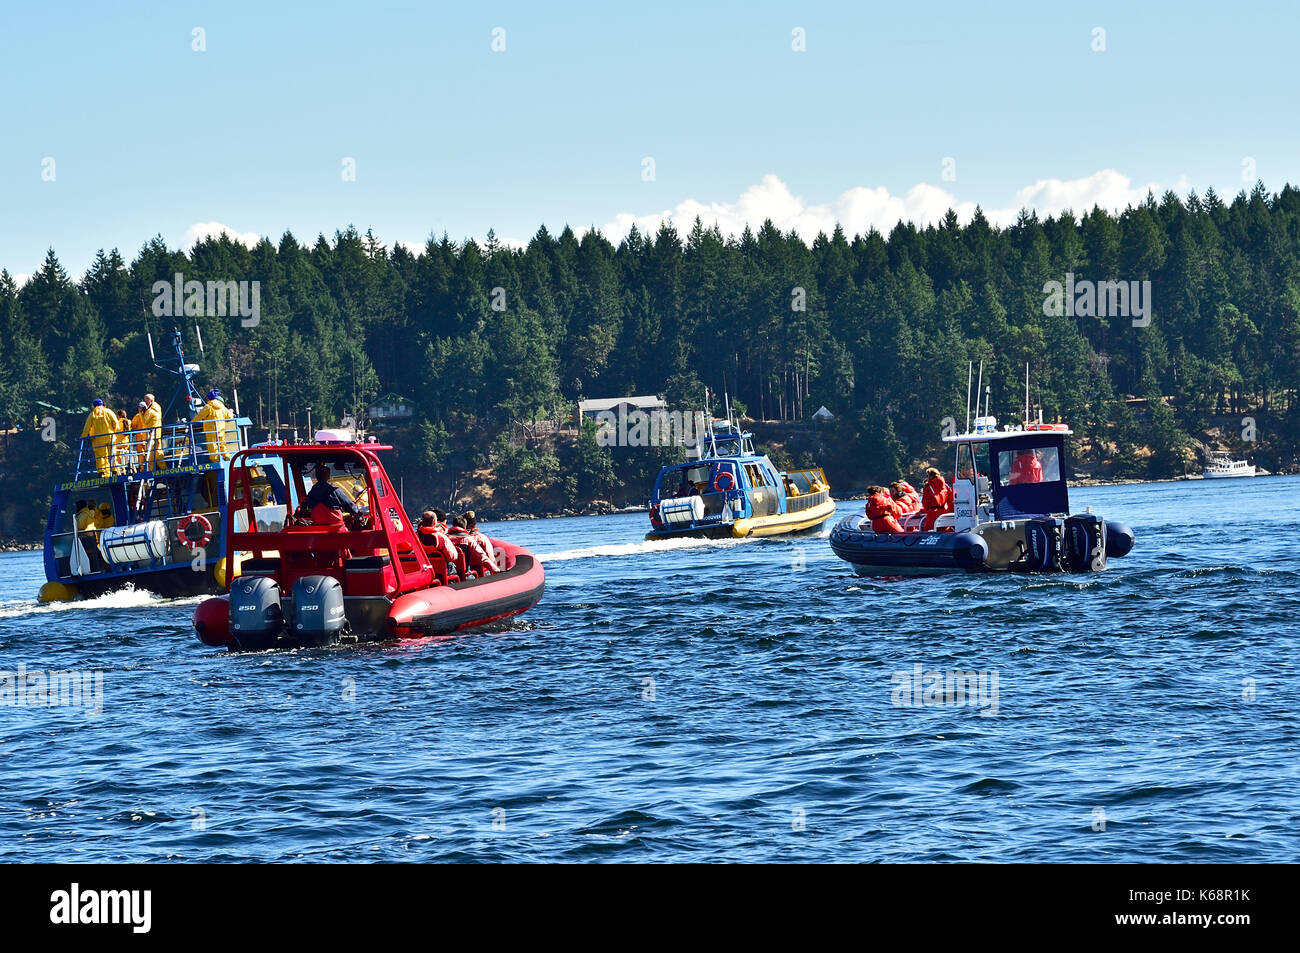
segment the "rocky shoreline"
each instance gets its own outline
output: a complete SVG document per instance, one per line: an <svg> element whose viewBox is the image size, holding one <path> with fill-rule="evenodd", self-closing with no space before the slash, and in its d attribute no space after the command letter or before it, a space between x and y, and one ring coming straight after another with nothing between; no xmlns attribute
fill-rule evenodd
<svg viewBox="0 0 1300 953"><path fill-rule="evenodd" d="M622 513L645 513L646 506L629 505L620 507L607 500L596 500L582 505L563 507L547 507L532 511L511 511L499 512L486 508L479 508L478 515L482 521L501 522L587 516L601 516ZM1096 478L1085 476L1068 481L1069 488L1130 485L1196 481L1206 479L1200 474L1191 474L1177 477L1160 479ZM40 551L43 547L42 541L25 541L13 539L0 539L0 552ZM834 498L840 501L857 501L865 499L865 492L851 492ZM1282 475L1259 470L1255 477Z"/></svg>
<svg viewBox="0 0 1300 953"><path fill-rule="evenodd" d="M645 512L645 506L631 506L619 507L608 501L594 501L587 504L574 507L548 508L530 512L510 512L500 513L483 509L479 511L480 518L495 521L529 520L579 516L608 515L618 513ZM1070 488L1168 483L1205 480L1202 474L1190 474L1171 478L1148 479L1130 478L1095 478L1086 475L1066 482ZM832 489L832 494L837 501L859 501L867 499L865 492L855 491L838 496ZM1265 470L1258 469L1255 477L1280 475Z"/></svg>
<svg viewBox="0 0 1300 953"><path fill-rule="evenodd" d="M35 551L43 549L43 542L38 542L22 541L10 539L0 540L0 552L10 552Z"/></svg>

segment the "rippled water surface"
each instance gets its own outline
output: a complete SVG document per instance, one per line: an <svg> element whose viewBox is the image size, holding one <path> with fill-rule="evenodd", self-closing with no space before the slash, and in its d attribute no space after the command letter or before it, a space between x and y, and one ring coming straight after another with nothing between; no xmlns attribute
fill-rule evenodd
<svg viewBox="0 0 1300 953"><path fill-rule="evenodd" d="M1098 576L859 580L820 537L778 541L644 544L645 514L494 524L488 532L525 544L544 558L548 576L543 603L506 629L449 639L334 650L231 655L199 645L188 627L196 600L166 601L130 591L79 604L38 608L39 553L0 555L0 669L103 671L102 714L69 707L0 706L0 860L21 860L413 860L1294 861L1300 858L1296 638L1300 606L1300 478L1076 489L1072 501L1134 527L1136 550ZM976 672L981 692L961 703L910 689L915 673Z"/></svg>

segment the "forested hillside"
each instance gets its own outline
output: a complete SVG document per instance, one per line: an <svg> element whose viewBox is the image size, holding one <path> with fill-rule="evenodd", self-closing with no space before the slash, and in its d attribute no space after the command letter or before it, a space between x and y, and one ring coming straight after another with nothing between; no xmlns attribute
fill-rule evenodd
<svg viewBox="0 0 1300 953"><path fill-rule="evenodd" d="M879 479L935 452L944 416L963 417L969 360L984 360L996 416L1019 419L1025 361L1034 367L1031 400L1050 419L1065 418L1081 433L1082 467L1113 476L1168 476L1193 465L1189 442L1217 424L1227 445L1274 470L1295 461L1300 368L1300 191L1288 186L1274 196L1261 185L1226 204L1213 194L1153 198L1116 216L1100 209L1043 219L1025 212L1011 228L995 228L979 213L964 227L952 212L936 227L899 224L889 233L819 235L809 244L768 224L731 239L697 221L684 232L666 224L651 236L634 231L616 247L598 233L540 229L525 248L431 239L419 255L350 229L304 246L292 234L249 248L228 239L204 241L183 255L156 237L127 262L118 251L101 252L84 276L68 276L54 252L22 288L0 271L0 423L7 429L0 534L39 537L49 487L65 464L81 420L68 417L54 443L42 442L33 427L51 405L84 408L95 396L130 409L146 389L166 400L176 384L149 361L146 329L167 358L166 332L179 326L191 351L196 320L204 334L203 384L239 391L242 411L262 425L302 423L308 405L318 425L361 414L368 401L390 392L413 399L417 417L401 438L400 472L417 485L446 487L493 463L507 491L535 495L552 483L571 501L606 494L617 475L589 439L559 454L542 421L563 421L579 398L660 393L674 410L698 406L705 385L728 394L757 419L803 420L824 403L838 418L820 433L833 481ZM260 281L260 321L245 328L238 316L159 318L152 311L155 281ZM1151 321L1044 314L1045 285L1069 274L1077 281L1151 281ZM643 481L660 458L642 450L636 465L620 460L622 480Z"/></svg>

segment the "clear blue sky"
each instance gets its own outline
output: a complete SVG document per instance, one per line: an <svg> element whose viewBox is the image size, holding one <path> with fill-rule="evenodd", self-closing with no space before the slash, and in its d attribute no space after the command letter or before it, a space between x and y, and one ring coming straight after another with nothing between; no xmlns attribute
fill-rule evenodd
<svg viewBox="0 0 1300 953"><path fill-rule="evenodd" d="M1247 156L1271 191L1300 179L1297 60L1300 13L1290 4L1005 3L991 13L978 4L604 3L580 4L262 3L6 4L0 26L0 268L30 274L51 245L76 276L99 248L119 247L128 259L155 233L177 247L196 223L220 222L240 233L279 235L288 228L304 241L353 223L391 244L448 232L457 239L487 232L525 241L542 224L605 227L621 215L647 216L694 201L727 205L736 217L763 213L768 196L731 208L746 191L772 175L805 203L830 209L851 188L882 189L897 198L921 182L988 209L1013 208L1019 191L1043 179L1062 179L1063 195L1090 197L1089 176L1114 168L1138 190L1151 183L1236 194ZM340 178L343 157L356 158L356 182ZM493 27L505 28L506 51L491 51ZM791 50L793 28L806 30L806 53ZM956 180L941 180L943 157L955 158ZM55 182L41 181L43 158L55 159ZM1105 28L1105 52L1092 51L1094 27ZM194 27L205 30L206 52L192 51ZM655 181L641 179L645 156L655 158Z"/></svg>

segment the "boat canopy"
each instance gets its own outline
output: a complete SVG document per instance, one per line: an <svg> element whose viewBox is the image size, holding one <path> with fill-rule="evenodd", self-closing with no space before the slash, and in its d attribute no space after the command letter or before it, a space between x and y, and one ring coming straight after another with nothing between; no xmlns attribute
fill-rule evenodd
<svg viewBox="0 0 1300 953"><path fill-rule="evenodd" d="M1013 520L1027 517L1069 513L1064 454L1064 431L1036 431L1009 433L990 443L989 463L995 516L998 520Z"/></svg>

